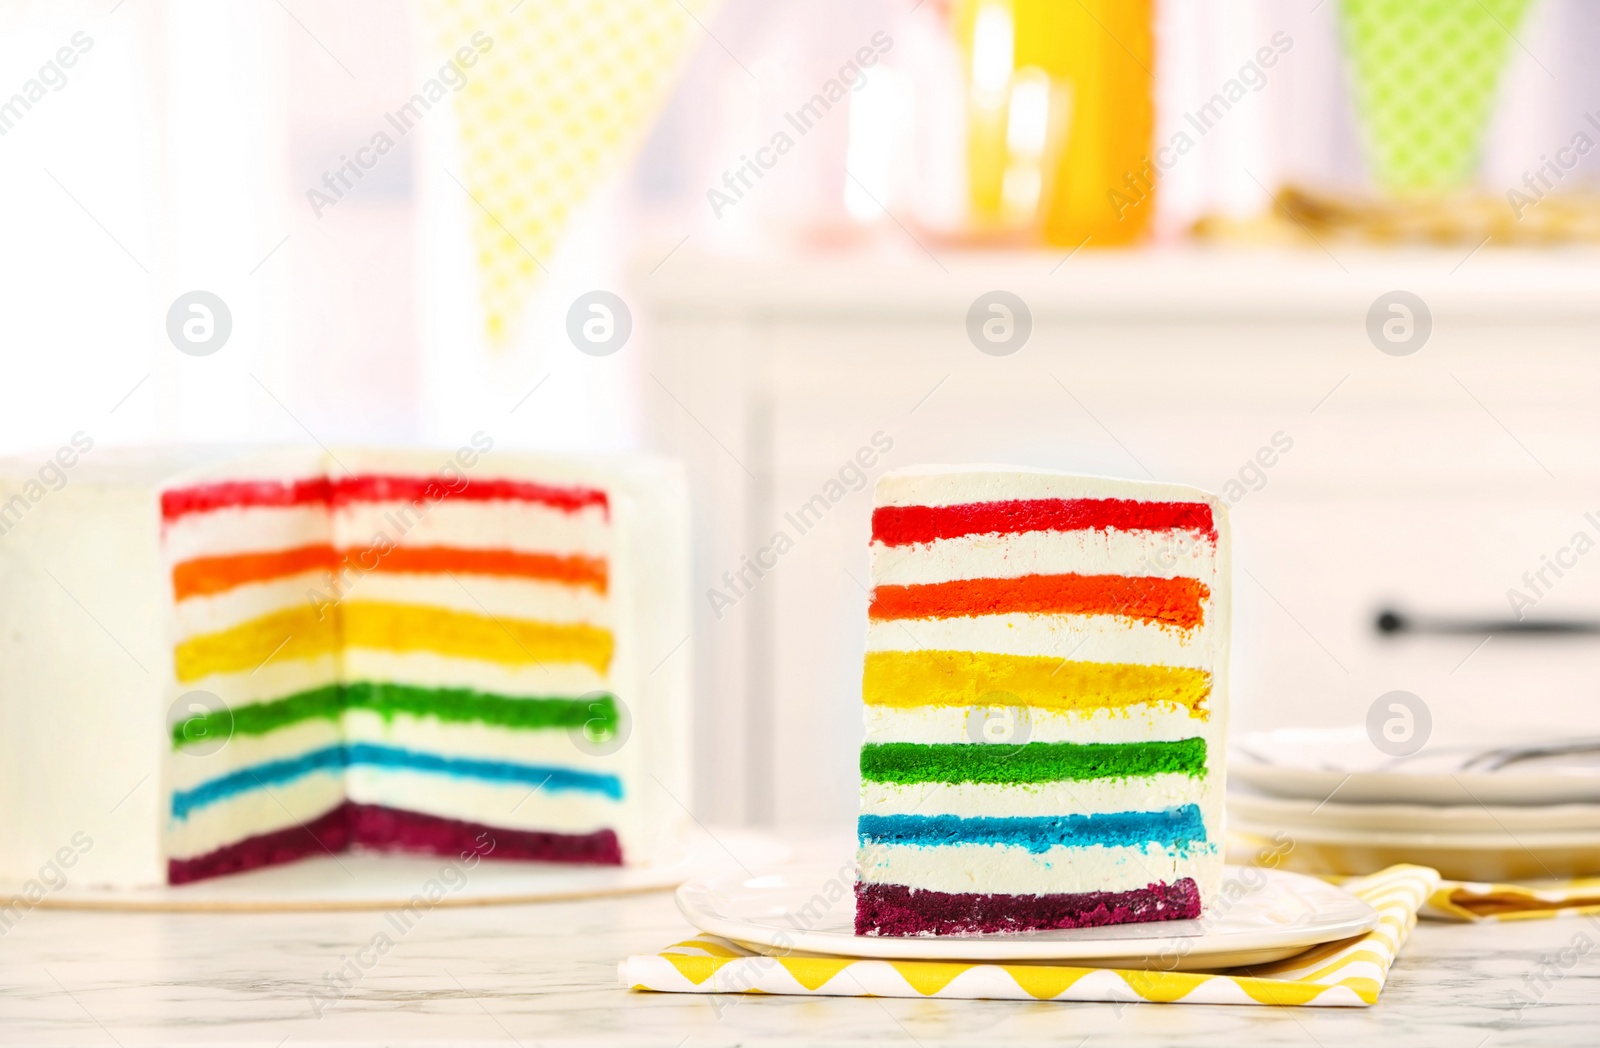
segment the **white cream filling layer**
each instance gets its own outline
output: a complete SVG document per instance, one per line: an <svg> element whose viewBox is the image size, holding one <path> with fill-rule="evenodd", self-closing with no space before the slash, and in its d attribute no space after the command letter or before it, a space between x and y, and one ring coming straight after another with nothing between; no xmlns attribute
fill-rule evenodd
<svg viewBox="0 0 1600 1048"><path fill-rule="evenodd" d="M904 742L927 744L973 743L1018 744L1029 742L1118 743L1162 740L1171 741L1196 737L1208 738L1212 728L1207 720L1190 716L1186 709L1141 705L1114 709L1066 711L1021 707L964 707L942 706L896 707L864 706L865 738L870 743Z"/></svg>
<svg viewBox="0 0 1600 1048"><path fill-rule="evenodd" d="M164 554L169 566L200 557L228 556L245 553L274 552L311 545L327 545L334 532L324 503L311 503L293 507L233 507L186 515L164 524Z"/></svg>
<svg viewBox="0 0 1600 1048"><path fill-rule="evenodd" d="M521 784L496 783L399 769L357 766L348 771L347 788L351 802L389 807L463 821L520 830L584 834L607 828L617 828L623 803L595 793L569 791L554 793Z"/></svg>
<svg viewBox="0 0 1600 1048"><path fill-rule="evenodd" d="M329 594L325 572L313 571L234 587L219 593L190 597L178 602L173 609L174 641L179 643L197 636L225 630L262 616L282 611L304 609L310 611L318 606L308 595L316 594L325 599Z"/></svg>
<svg viewBox="0 0 1600 1048"><path fill-rule="evenodd" d="M444 575L375 572L360 576L348 573L342 591L331 587L324 573L308 573L234 588L218 594L188 598L175 606L175 641L224 630L277 611L319 608L321 604L347 598L439 608L481 616L558 623L585 623L608 628L613 617L607 598L591 589L535 580L464 574Z"/></svg>
<svg viewBox="0 0 1600 1048"><path fill-rule="evenodd" d="M904 885L915 888L951 893L1005 894L1058 894L1129 891L1160 882L1171 883L1183 877L1194 877L1203 889L1219 880L1221 859L1215 844L1195 845L1185 854L1156 845L1126 846L1055 847L1037 854L1017 845L871 845L858 848L858 873L863 882Z"/></svg>
<svg viewBox="0 0 1600 1048"><path fill-rule="evenodd" d="M187 819L172 822L166 834L167 855L179 859L193 858L254 836L276 832L312 822L345 801L401 809L440 817L524 831L586 834L609 828L620 829L622 803L601 796L568 793L557 796L515 785L492 784L391 769L361 767L349 769L343 782L334 773L317 773L297 781L239 795L192 813Z"/></svg>
<svg viewBox="0 0 1600 1048"><path fill-rule="evenodd" d="M348 682L396 682L424 688L466 688L503 695L546 697L576 697L611 688L607 677L589 666L577 663L553 662L510 666L486 661L451 657L425 652L398 653L362 648L346 648L344 654L344 679Z"/></svg>
<svg viewBox="0 0 1600 1048"><path fill-rule="evenodd" d="M955 580L1067 574L1197 578L1209 585L1214 574L1214 541L1190 531L1133 531L1093 530L1060 532L1036 531L1014 534L987 534L935 540L930 543L896 546L873 542L871 570L875 584L904 585L932 584Z"/></svg>
<svg viewBox="0 0 1600 1048"><path fill-rule="evenodd" d="M591 589L538 580L457 573L439 575L383 572L373 572L357 578L352 574L343 596L363 601L389 602L438 608L480 616L557 623L583 623L610 628L614 616L607 598Z"/></svg>
<svg viewBox="0 0 1600 1048"><path fill-rule="evenodd" d="M611 529L603 509L594 505L572 513L541 504L511 500L470 501L445 498L423 512L404 502L353 503L340 507L334 514L334 534L341 548L363 548L385 542L413 547L446 546L487 549L509 549L522 552L608 556L612 545Z"/></svg>
<svg viewBox="0 0 1600 1048"><path fill-rule="evenodd" d="M862 782L860 813L886 815L952 815L962 817L1017 817L1152 811L1201 801L1205 793L1204 778L1193 778L1183 773L1166 773L1145 777L1027 784L927 783L902 784Z"/></svg>
<svg viewBox="0 0 1600 1048"><path fill-rule="evenodd" d="M582 751L565 729L526 730L400 714L388 719L374 710L346 709L342 723L321 717L300 721L261 735L236 734L214 753L195 752L176 751L169 762L169 785L175 790L187 790L241 770L337 745L366 742L443 756L572 769L596 774L626 776L633 766L632 757L621 752L604 756Z"/></svg>
<svg viewBox="0 0 1600 1048"><path fill-rule="evenodd" d="M581 750L566 729L521 730L470 722L451 722L399 713L389 720L377 712L363 709L346 710L344 723L347 742L370 742L413 751L456 757L572 769L589 773L626 777L634 765L633 754L627 751L627 742L615 753L603 756ZM575 791L565 791L560 796L573 796Z"/></svg>
<svg viewBox="0 0 1600 1048"><path fill-rule="evenodd" d="M336 807L345 799L343 779L337 772L326 771L313 773L293 781L250 790L192 811L185 819L166 818L165 850L171 858L192 858L251 837L299 826L312 821Z"/></svg>
<svg viewBox="0 0 1600 1048"><path fill-rule="evenodd" d="M206 696L215 697L223 707L232 708L280 698L335 683L339 676L339 658L331 653L307 659L290 659L278 656L267 659L263 664L252 670L226 674L213 674L194 681L177 684L175 698L194 692L204 693L196 701L204 705L211 701Z"/></svg>
<svg viewBox="0 0 1600 1048"><path fill-rule="evenodd" d="M1213 610L1208 606L1203 624L1190 630L1105 615L1043 615L1026 613L941 619L869 621L865 650L959 650L1057 658L1062 660L1145 664L1210 669L1217 657Z"/></svg>
<svg viewBox="0 0 1600 1048"><path fill-rule="evenodd" d="M174 791L185 791L220 778L240 769L255 768L272 761L291 759L308 752L338 745L345 740L338 719L314 718L287 725L277 730L260 735L236 733L214 752L207 752L208 747L203 741L172 753L168 761L168 784Z"/></svg>
<svg viewBox="0 0 1600 1048"><path fill-rule="evenodd" d="M526 830L585 833L620 823L620 806L632 796L631 761L620 754L601 756L580 751L565 730L524 731L398 715L389 721L371 710L346 710L343 731L334 721L311 719L259 736L236 735L219 752L204 756L176 753L168 763L170 788L188 790L236 771L342 744L370 743L440 756L570 769L621 778L623 801L593 791L549 788L541 784L503 783L419 770L354 765L342 770L317 770L287 782L251 787L223 799L197 807L183 819L167 818L168 853L179 858L202 854L228 843L291 826L325 812L341 799Z"/></svg>

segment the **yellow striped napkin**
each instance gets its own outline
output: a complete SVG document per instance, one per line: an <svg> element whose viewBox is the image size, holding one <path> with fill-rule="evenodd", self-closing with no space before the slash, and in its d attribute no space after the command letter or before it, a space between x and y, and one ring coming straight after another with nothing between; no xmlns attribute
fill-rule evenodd
<svg viewBox="0 0 1600 1048"><path fill-rule="evenodd" d="M1438 873L1426 867L1402 865L1346 883L1344 887L1379 911L1380 924L1364 935L1311 948L1303 954L1270 964L1215 973L1110 969L1051 965L867 960L811 956L765 957L719 937L700 936L653 955L628 957L618 968L622 984L635 990L710 994L741 993L836 996L879 996L936 998L1330 1006L1367 1006L1377 1001L1393 960L1415 924L1419 909L1439 885Z"/></svg>
<svg viewBox="0 0 1600 1048"><path fill-rule="evenodd" d="M1476 921L1541 919L1575 915L1600 914L1600 878L1586 878L1534 886L1453 881L1441 881L1424 904L1419 916L1439 920Z"/></svg>

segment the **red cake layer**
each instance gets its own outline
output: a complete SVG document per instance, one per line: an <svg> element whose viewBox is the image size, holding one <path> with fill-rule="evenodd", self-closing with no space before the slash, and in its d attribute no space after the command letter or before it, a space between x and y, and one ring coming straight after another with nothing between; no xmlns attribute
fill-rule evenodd
<svg viewBox="0 0 1600 1048"><path fill-rule="evenodd" d="M468 501L521 501L541 504L572 514L594 505L603 510L609 520L609 500L605 491L577 486L561 486L506 479L472 479L441 474L429 475L355 475L336 480L322 477L288 480L224 481L165 491L161 496L162 517L169 523L188 515L232 508L284 508L308 505L342 506L361 502L436 502L446 498Z"/></svg>
<svg viewBox="0 0 1600 1048"><path fill-rule="evenodd" d="M292 828L247 838L198 857L168 860L168 883L174 885L294 861L311 855L343 852L354 846L387 851L402 851L462 857L475 853L484 858L535 861L622 865L622 851L615 833L608 829L582 835L506 829L397 809L345 803L311 822Z"/></svg>
<svg viewBox="0 0 1600 1048"><path fill-rule="evenodd" d="M944 506L879 506L872 512L872 540L894 547L979 534L1016 534L1034 531L1069 531L1092 530L1151 531L1186 530L1195 532L1215 543L1218 537L1210 505L1205 503L1080 498L1062 499L1007 500Z"/></svg>
<svg viewBox="0 0 1600 1048"><path fill-rule="evenodd" d="M881 936L993 934L1196 918L1201 911L1198 887L1192 878L1184 878L1172 883L1160 882L1133 891L1046 895L947 893L913 889L902 885L857 883L856 934Z"/></svg>

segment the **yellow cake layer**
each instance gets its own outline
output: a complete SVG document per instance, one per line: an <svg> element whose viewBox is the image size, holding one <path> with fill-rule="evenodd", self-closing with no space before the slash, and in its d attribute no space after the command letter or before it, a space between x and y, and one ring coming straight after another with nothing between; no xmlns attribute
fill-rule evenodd
<svg viewBox="0 0 1600 1048"><path fill-rule="evenodd" d="M177 645L174 653L178 681L192 682L214 674L252 672L268 661L309 658L346 648L367 648L399 653L421 652L514 665L548 663L580 663L606 674L613 654L615 640L610 630L585 624L558 624L388 602L348 601L334 607L297 607L270 613L225 630L193 637Z"/></svg>
<svg viewBox="0 0 1600 1048"><path fill-rule="evenodd" d="M951 650L915 650L907 651L871 651L866 654L863 690L865 704L892 707L937 706L1020 706L1067 710L1128 707L1144 704L1186 708L1193 717L1206 718L1205 702L1211 691L1211 674L1202 670L1172 666L1074 661L1057 658Z"/></svg>

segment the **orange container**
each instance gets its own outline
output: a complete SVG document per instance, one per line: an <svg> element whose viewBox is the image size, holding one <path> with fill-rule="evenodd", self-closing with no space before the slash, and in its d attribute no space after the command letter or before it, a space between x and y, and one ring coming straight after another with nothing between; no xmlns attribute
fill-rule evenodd
<svg viewBox="0 0 1600 1048"><path fill-rule="evenodd" d="M953 10L955 30L967 57L967 168L973 225L978 232L1027 231L1062 246L1127 244L1141 237L1153 212L1155 183L1148 155L1154 127L1152 0L962 0Z"/></svg>

